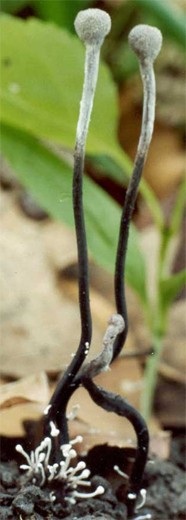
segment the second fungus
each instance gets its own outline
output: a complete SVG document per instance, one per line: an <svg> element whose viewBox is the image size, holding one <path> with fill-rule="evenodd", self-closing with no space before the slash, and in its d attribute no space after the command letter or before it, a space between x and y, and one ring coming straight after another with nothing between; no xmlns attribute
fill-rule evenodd
<svg viewBox="0 0 186 520"><path fill-rule="evenodd" d="M148 60L153 63L160 51L162 43L162 35L159 29L155 27L143 24L141 24L136 26L130 31L129 36L129 43L134 52L135 52L140 60Z"/></svg>

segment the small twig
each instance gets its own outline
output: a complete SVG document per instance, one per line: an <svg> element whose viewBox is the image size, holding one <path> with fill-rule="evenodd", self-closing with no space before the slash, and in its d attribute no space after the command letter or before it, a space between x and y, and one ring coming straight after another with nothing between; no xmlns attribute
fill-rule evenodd
<svg viewBox="0 0 186 520"><path fill-rule="evenodd" d="M129 227L134 207L140 180L151 140L154 126L155 108L155 101L156 97L155 88L155 80L153 68L153 63L161 48L162 40L161 32L157 28L146 25L137 25L129 34L129 42L132 48L137 55L139 60L144 92L143 113L140 139L139 140L133 171L126 194L121 219L115 268L115 297L117 312L123 316L125 323L125 329L116 340L114 348L114 358L116 358L120 352L126 339L128 328L128 323L126 302L125 293L125 268L129 231Z"/></svg>
<svg viewBox="0 0 186 520"><path fill-rule="evenodd" d="M104 11L97 9L87 9L78 13L75 22L75 28L78 35L84 43L86 48L85 67L85 73L82 98L80 105L80 112L77 126L74 159L73 192L73 204L78 256L78 268L79 300L81 324L81 335L78 349L73 359L58 385L50 401L50 407L47 417L46 430L50 421L55 420L61 432L63 442L68 442L68 433L66 415L66 407L70 396L75 388L71 386L75 376L84 362L90 346L92 333L91 313L89 299L89 283L88 260L86 233L83 206L83 193L82 195L84 162L86 141L94 97L98 74L100 51L101 46L105 37L110 30L111 22L109 15Z"/></svg>

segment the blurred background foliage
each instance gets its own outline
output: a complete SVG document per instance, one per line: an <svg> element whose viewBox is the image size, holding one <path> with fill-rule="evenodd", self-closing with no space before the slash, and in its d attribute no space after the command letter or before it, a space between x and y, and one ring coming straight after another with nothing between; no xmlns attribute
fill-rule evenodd
<svg viewBox="0 0 186 520"><path fill-rule="evenodd" d="M44 20L51 21L73 32L74 32L74 19L77 13L80 9L84 9L88 7L95 7L104 8L108 10L112 16L113 21L112 38L117 39L128 30L130 24L141 23L157 24L163 33L165 37L171 40L173 39L177 45L185 46L185 26L181 8L184 8L184 0L166 0L162 2L158 0L153 1L149 0L111 0L107 1L85 0L1 0L1 11L21 17L35 16Z"/></svg>

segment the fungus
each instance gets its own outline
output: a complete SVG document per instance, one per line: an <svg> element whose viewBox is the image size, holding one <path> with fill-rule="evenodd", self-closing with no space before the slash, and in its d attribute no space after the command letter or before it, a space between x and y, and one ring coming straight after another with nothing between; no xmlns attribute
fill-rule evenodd
<svg viewBox="0 0 186 520"><path fill-rule="evenodd" d="M126 195L121 218L115 268L115 289L116 313L110 319L103 340L102 351L100 355L81 370L82 365L88 353L91 342L91 316L89 300L89 278L86 233L84 218L82 194L83 183L82 178L84 166L85 146L92 108L98 73L100 49L104 39L110 28L110 18L108 14L97 9L88 9L79 13L75 21L75 28L80 38L86 46L85 69L85 75L77 129L74 157L73 196L73 204L78 256L79 280L79 298L81 325L81 335L78 349L57 387L49 405L45 411L47 424L51 429L50 435L54 437L60 434L63 438L61 445L62 458L61 462L54 461L53 465L48 464L51 450L51 439L47 436L37 449L28 456L19 446L18 449L25 457L28 464L21 466L30 473L39 473L42 482L57 479L62 481L66 492L65 500L72 504L76 503L76 498L87 498L101 493L105 490L100 486L91 494L82 493L76 488L81 485L90 486L91 482L86 480L90 473L82 461L73 468L70 461L76 457L76 452L72 447L73 442L68 440L66 409L68 401L74 390L81 384L86 388L94 402L108 412L113 412L128 419L132 424L137 436L137 446L135 460L129 477L115 465L115 470L121 475L128 480L127 504L128 518L134 518L134 514L145 504L146 492L141 486L144 469L147 460L149 439L148 430L146 423L140 413L136 410L120 396L107 391L95 384L91 379L101 371L108 370L111 363L119 354L126 338L128 329L127 311L125 297L125 265L129 231L129 227L139 184L153 132L155 109L155 81L153 67L153 63L161 47L162 39L161 32L157 28L141 25L136 27L129 33L129 43L139 59L144 92L143 111L141 131L133 171ZM152 516L148 514L135 516L136 520L148 519ZM51 500L55 500L55 496L51 495Z"/></svg>
<svg viewBox="0 0 186 520"><path fill-rule="evenodd" d="M153 63L161 48L162 42L162 37L161 32L157 28L146 25L137 25L130 31L128 39L131 47L138 57L139 62L144 94L143 103L143 110L141 130L139 141L132 174L127 190L121 217L120 227L115 267L115 297L117 312L123 316L125 323L125 330L117 337L114 347L114 359L118 356L123 346L127 336L128 330L128 323L126 302L125 293L125 267L130 223L144 166L152 136L154 126L156 94L154 70L153 69Z"/></svg>
<svg viewBox="0 0 186 520"><path fill-rule="evenodd" d="M50 402L51 407L48 412L46 427L46 432L48 435L48 419L55 419L57 425L63 434L63 441L68 439L67 423L66 418L66 407L70 396L74 388L74 378L81 366L87 356L91 341L92 331L92 324L89 297L89 276L86 231L84 218L83 199L83 173L86 141L94 97L98 74L100 51L101 46L106 35L109 31L111 26L110 16L106 12L99 9L88 9L79 12L75 20L75 28L78 35L84 43L86 48L84 78L83 90L77 127L74 157L73 186L73 205L78 257L78 273L79 301L81 325L81 335L79 345L76 353L58 385L54 393Z"/></svg>

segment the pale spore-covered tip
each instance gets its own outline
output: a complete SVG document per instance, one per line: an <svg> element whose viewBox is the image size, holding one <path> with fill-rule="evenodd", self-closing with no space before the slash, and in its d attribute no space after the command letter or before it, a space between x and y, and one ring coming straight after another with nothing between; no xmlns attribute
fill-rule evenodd
<svg viewBox="0 0 186 520"><path fill-rule="evenodd" d="M128 38L130 46L137 55L142 63L145 59L153 63L160 51L162 44L162 35L160 30L156 27L143 24L141 24L134 27L130 32Z"/></svg>
<svg viewBox="0 0 186 520"><path fill-rule="evenodd" d="M109 32L111 28L111 20L109 14L104 11L100 9L94 8L90 8L85 10L80 11L77 15L74 23L76 32L81 40L86 44L93 45L93 44L97 45L101 45L105 37Z"/></svg>

